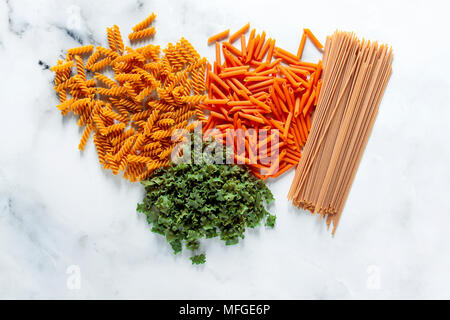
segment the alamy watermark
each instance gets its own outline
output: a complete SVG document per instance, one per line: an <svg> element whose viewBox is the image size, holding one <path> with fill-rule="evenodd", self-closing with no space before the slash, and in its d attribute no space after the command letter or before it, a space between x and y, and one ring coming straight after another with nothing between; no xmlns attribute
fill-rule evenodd
<svg viewBox="0 0 450 320"><path fill-rule="evenodd" d="M80 29L82 24L81 9L80 7L75 5L70 5L66 10L68 17L66 23L66 25L67 29L72 30L78 30Z"/></svg>
<svg viewBox="0 0 450 320"><path fill-rule="evenodd" d="M66 285L67 289L72 290L80 290L81 288L81 270L79 266L77 265L71 265L67 267L66 272L68 276L66 281Z"/></svg>
<svg viewBox="0 0 450 320"><path fill-rule="evenodd" d="M379 290L381 287L381 270L379 266L375 265L369 265L366 270L367 274L366 287L371 290Z"/></svg>

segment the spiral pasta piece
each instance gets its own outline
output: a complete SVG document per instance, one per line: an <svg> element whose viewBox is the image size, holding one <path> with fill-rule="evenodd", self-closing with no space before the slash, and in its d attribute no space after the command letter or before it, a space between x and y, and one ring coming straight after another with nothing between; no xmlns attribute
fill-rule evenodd
<svg viewBox="0 0 450 320"><path fill-rule="evenodd" d="M88 68L87 69L93 72L99 71L103 69L109 65L110 65L111 61L111 58L109 57L107 57L93 64Z"/></svg>
<svg viewBox="0 0 450 320"><path fill-rule="evenodd" d="M75 55L74 58L76 66L77 73L84 81L86 80L86 76L84 66L83 60L80 55Z"/></svg>
<svg viewBox="0 0 450 320"><path fill-rule="evenodd" d="M106 28L107 32L107 36L108 44L111 50L116 51L117 49L116 41L114 32L113 28Z"/></svg>
<svg viewBox="0 0 450 320"><path fill-rule="evenodd" d="M154 20L155 20L156 16L154 13L151 13L148 17L139 23L135 25L132 29L135 32L142 30L146 28L151 25Z"/></svg>
<svg viewBox="0 0 450 320"><path fill-rule="evenodd" d="M84 149L86 145L88 140L91 133L91 128L90 126L86 126L84 130L78 147L80 151L81 150L85 150Z"/></svg>
<svg viewBox="0 0 450 320"><path fill-rule="evenodd" d="M128 161L131 162L146 163L151 162L154 160L150 157L146 157L138 155L132 155L130 153L127 157Z"/></svg>
<svg viewBox="0 0 450 320"><path fill-rule="evenodd" d="M194 104L198 104L204 101L208 97L205 95L195 95L191 96L185 96L181 97L181 101L184 103Z"/></svg>
<svg viewBox="0 0 450 320"><path fill-rule="evenodd" d="M106 140L100 135L97 133L95 133L93 137L94 143L95 144L99 160L99 163L103 165L105 163L107 152L106 144Z"/></svg>
<svg viewBox="0 0 450 320"><path fill-rule="evenodd" d="M125 117L122 115L113 111L111 108L102 108L101 110L104 116L116 120L120 122L126 123L128 121L127 117Z"/></svg>
<svg viewBox="0 0 450 320"><path fill-rule="evenodd" d="M103 83L109 86L109 87L113 87L117 86L117 83L113 80L108 77L107 76L100 73L95 73L94 78Z"/></svg>
<svg viewBox="0 0 450 320"><path fill-rule="evenodd" d="M138 104L134 101L128 100L131 99L133 97L128 97L129 99L121 99L120 102L122 106L123 106L132 113L136 113L142 111L143 108L142 105ZM128 90L127 91L128 93Z"/></svg>
<svg viewBox="0 0 450 320"><path fill-rule="evenodd" d="M101 53L98 51L94 51L90 56L87 61L85 66L88 71L90 67L101 57Z"/></svg>
<svg viewBox="0 0 450 320"><path fill-rule="evenodd" d="M116 25L114 25L112 29L113 29L113 32L116 45L117 51L122 55L124 51L124 45L120 30L118 26Z"/></svg>
<svg viewBox="0 0 450 320"><path fill-rule="evenodd" d="M170 137L172 133L170 130L159 130L152 133L151 136L154 140L161 140L159 139Z"/></svg>
<svg viewBox="0 0 450 320"><path fill-rule="evenodd" d="M129 40L132 41L142 40L146 38L151 37L156 33L156 29L154 27L150 27L152 28L145 29L135 32L130 33L128 36Z"/></svg>
<svg viewBox="0 0 450 320"><path fill-rule="evenodd" d="M97 87L97 93L108 96L115 96L119 97L123 95L127 90L126 88L122 87L114 86L116 87L106 88L101 88Z"/></svg>
<svg viewBox="0 0 450 320"><path fill-rule="evenodd" d="M153 129L153 124L155 123L158 118L159 114L159 110L155 109L150 115L145 123L144 128L144 135L150 135L151 131L152 127Z"/></svg>
<svg viewBox="0 0 450 320"><path fill-rule="evenodd" d="M182 37L180 41L181 45L183 45L186 49L189 54L195 59L197 60L200 59L200 56L193 46L191 45L189 41Z"/></svg>
<svg viewBox="0 0 450 320"><path fill-rule="evenodd" d="M135 140L135 136L132 136L126 140L123 145L114 157L114 158L116 161L120 161L124 156L126 156L131 149L133 145Z"/></svg>
<svg viewBox="0 0 450 320"><path fill-rule="evenodd" d="M51 67L50 70L56 73L60 73L61 74L66 72L71 69L74 65L73 61L68 61L68 62L56 65Z"/></svg>
<svg viewBox="0 0 450 320"><path fill-rule="evenodd" d="M85 45L87 46L83 46L75 48L70 49L67 51L68 55L68 56L81 55L89 53L93 51L94 47L93 45Z"/></svg>
<svg viewBox="0 0 450 320"><path fill-rule="evenodd" d="M139 74L120 73L115 75L115 79L120 82L132 82L140 80L141 76L140 74Z"/></svg>
<svg viewBox="0 0 450 320"><path fill-rule="evenodd" d="M58 96L61 103L65 102L67 99L67 94L66 90L62 90L58 92Z"/></svg>

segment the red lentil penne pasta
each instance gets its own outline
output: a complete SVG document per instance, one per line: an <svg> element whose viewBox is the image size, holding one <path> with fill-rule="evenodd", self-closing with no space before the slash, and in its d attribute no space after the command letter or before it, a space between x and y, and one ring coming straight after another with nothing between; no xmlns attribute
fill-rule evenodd
<svg viewBox="0 0 450 320"><path fill-rule="evenodd" d="M221 104L219 105L227 104L229 101L229 99L207 99L202 103L207 104L214 104L218 105Z"/></svg>
<svg viewBox="0 0 450 320"><path fill-rule="evenodd" d="M240 129L244 131L238 134L233 143L237 146L237 139L243 138L241 147L244 149L235 158L248 165L252 172L266 168L266 174L259 173L258 177L266 178L279 176L300 161L302 148L306 141L310 129L310 117L317 103L322 68L321 64L301 61L301 57L275 45L275 39L266 37L266 33L256 34L256 30L252 28L247 41L244 33L250 29L246 25L232 35L228 41L222 41L222 61L216 58L214 72L208 72L207 79L209 98L203 101L200 107L210 111L212 121L206 123L210 128L215 127L223 132L218 137L224 137L224 130ZM270 133L263 143L250 141L249 129L263 129ZM268 141L275 135L279 141L269 146ZM242 40L240 48L232 44L239 38ZM279 151L274 163L268 157L276 154L278 147ZM255 153L258 148L262 151L266 151L266 156ZM231 140L227 135L224 143Z"/></svg>
<svg viewBox="0 0 450 320"><path fill-rule="evenodd" d="M318 50L323 51L323 46L320 42L314 35L310 30L310 29L305 28L304 31L316 47Z"/></svg>
<svg viewBox="0 0 450 320"><path fill-rule="evenodd" d="M227 30L221 32L214 35L209 38L208 39L208 44L210 44L217 41L221 40L228 37L230 30L231 29L227 29Z"/></svg>
<svg viewBox="0 0 450 320"><path fill-rule="evenodd" d="M244 34L249 30L250 24L251 23L248 23L242 27L234 33L231 35L229 39L230 43L234 43L233 42Z"/></svg>

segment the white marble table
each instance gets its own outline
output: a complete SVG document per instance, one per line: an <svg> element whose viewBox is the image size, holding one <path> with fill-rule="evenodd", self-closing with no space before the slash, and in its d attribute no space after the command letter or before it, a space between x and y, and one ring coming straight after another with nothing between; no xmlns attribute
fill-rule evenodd
<svg viewBox="0 0 450 320"><path fill-rule="evenodd" d="M198 1L51 1L1 0L0 5L0 68L2 76L0 94L0 298L270 298L305 298L309 299L352 298L450 298L450 280L448 275L450 264L450 147L450 80L450 47L447 40L449 5L443 1L374 1L361 4L357 1L290 1ZM55 107L57 100L52 90L52 74L48 69L67 48L89 43L105 44L105 27L118 24L124 32L152 11L158 14L156 43L163 46L184 36L206 57L213 59L213 50L206 45L207 37L228 27L234 30L248 22L277 39L279 45L294 51L298 46L301 28L308 27L322 40L337 28L356 31L358 35L387 42L395 48L394 71L381 105L381 110L353 186L336 236L332 238L323 224L314 217L294 209L285 199L294 172L270 184L277 201L271 209L278 217L276 229L250 231L238 246L226 247L217 240L205 242L208 260L205 266L193 267L186 255L175 257L163 238L150 232L143 216L136 213L136 204L143 197L143 188L138 184L132 184L101 169L92 142L82 154L76 149L81 133L72 118L64 119ZM318 58L310 44L306 53L311 59Z"/></svg>

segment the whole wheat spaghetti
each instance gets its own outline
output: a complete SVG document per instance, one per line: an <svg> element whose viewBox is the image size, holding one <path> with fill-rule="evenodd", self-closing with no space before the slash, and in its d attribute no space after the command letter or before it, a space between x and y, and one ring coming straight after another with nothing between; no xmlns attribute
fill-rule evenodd
<svg viewBox="0 0 450 320"><path fill-rule="evenodd" d="M326 218L327 225L333 224L332 234L334 234L353 180L376 117L381 99L392 71L392 49L385 45L380 45L376 42L360 40L352 33L344 32L336 32L327 38L324 52L322 84L315 113L312 122L312 127L288 195L289 199L297 206L315 213L319 213L321 217Z"/></svg>

